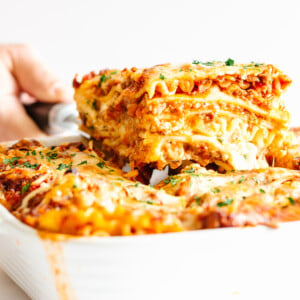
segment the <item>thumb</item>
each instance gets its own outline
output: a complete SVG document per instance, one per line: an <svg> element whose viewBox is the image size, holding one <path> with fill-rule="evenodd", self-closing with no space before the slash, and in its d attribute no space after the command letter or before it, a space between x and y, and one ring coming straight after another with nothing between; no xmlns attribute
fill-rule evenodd
<svg viewBox="0 0 300 300"><path fill-rule="evenodd" d="M71 88L64 85L57 77L52 74L41 60L38 54L30 47L26 45L11 45L8 50L12 64L12 71L21 89L22 90L39 100L45 102L67 102L71 101L73 92Z"/></svg>

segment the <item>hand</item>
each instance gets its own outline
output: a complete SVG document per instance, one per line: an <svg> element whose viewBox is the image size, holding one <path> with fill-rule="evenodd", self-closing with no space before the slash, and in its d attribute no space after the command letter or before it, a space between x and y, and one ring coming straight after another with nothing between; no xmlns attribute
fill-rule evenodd
<svg viewBox="0 0 300 300"><path fill-rule="evenodd" d="M72 95L72 89L66 87L47 69L33 49L25 45L0 45L0 141L5 141L28 137L42 137L44 134L27 114L23 106L22 99L24 95L36 101L49 102L58 102L71 101Z"/></svg>

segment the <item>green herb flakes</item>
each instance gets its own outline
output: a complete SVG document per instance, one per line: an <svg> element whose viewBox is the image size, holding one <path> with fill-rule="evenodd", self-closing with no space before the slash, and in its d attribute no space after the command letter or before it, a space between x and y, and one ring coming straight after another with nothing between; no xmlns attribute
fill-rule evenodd
<svg viewBox="0 0 300 300"><path fill-rule="evenodd" d="M240 184L244 182L245 178L245 177L243 174L238 181L238 184Z"/></svg>
<svg viewBox="0 0 300 300"><path fill-rule="evenodd" d="M168 178L164 180L164 183L169 184L169 183L173 186L174 186L178 183L182 181L185 181L185 178L178 178L171 176L168 177Z"/></svg>
<svg viewBox="0 0 300 300"><path fill-rule="evenodd" d="M295 204L296 203L294 199L291 197L287 197L288 201L289 199L290 204Z"/></svg>
<svg viewBox="0 0 300 300"><path fill-rule="evenodd" d="M105 162L100 162L98 164L97 162L97 166L100 168L103 168L105 166Z"/></svg>
<svg viewBox="0 0 300 300"><path fill-rule="evenodd" d="M66 164L60 163L57 168L57 170L63 170L70 167L71 166Z"/></svg>
<svg viewBox="0 0 300 300"><path fill-rule="evenodd" d="M225 65L228 66L234 66L234 62L235 63L233 59L229 58L225 61Z"/></svg>
<svg viewBox="0 0 300 300"><path fill-rule="evenodd" d="M212 61L208 61L206 62L200 62L201 65L210 66L214 66L215 63Z"/></svg>
<svg viewBox="0 0 300 300"><path fill-rule="evenodd" d="M98 109L97 105L97 101L95 98L92 103L92 105L95 111L96 110Z"/></svg>
<svg viewBox="0 0 300 300"><path fill-rule="evenodd" d="M233 202L234 201L233 198L227 198L225 201L217 203L217 206L219 207L228 206L226 205L231 205Z"/></svg>
<svg viewBox="0 0 300 300"><path fill-rule="evenodd" d="M195 169L193 168L191 168L187 170L182 171L185 173L194 173L195 171Z"/></svg>
<svg viewBox="0 0 300 300"><path fill-rule="evenodd" d="M38 167L40 165L38 164L30 164L30 162L26 161L28 162L26 162L22 165L26 168L29 168L34 169Z"/></svg>
<svg viewBox="0 0 300 300"><path fill-rule="evenodd" d="M3 159L4 166L5 165L6 165L10 163L10 159L6 158L7 159Z"/></svg>
<svg viewBox="0 0 300 300"><path fill-rule="evenodd" d="M102 74L100 77L97 87L98 88L100 88L101 84L107 79L105 74Z"/></svg>
<svg viewBox="0 0 300 300"><path fill-rule="evenodd" d="M30 187L31 183L28 183L22 187L21 194L23 194L27 192Z"/></svg>
<svg viewBox="0 0 300 300"><path fill-rule="evenodd" d="M203 201L202 201L201 197L197 196L194 196L195 202L196 200L197 205L202 205Z"/></svg>

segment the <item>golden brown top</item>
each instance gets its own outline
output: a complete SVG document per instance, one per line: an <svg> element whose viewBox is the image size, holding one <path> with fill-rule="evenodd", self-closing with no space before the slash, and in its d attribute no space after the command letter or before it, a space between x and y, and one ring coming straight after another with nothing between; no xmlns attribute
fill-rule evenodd
<svg viewBox="0 0 300 300"><path fill-rule="evenodd" d="M205 93L208 89L215 85L227 93L236 97L248 99L255 101L264 106L270 106L273 100L277 99L280 94L290 85L291 80L277 68L270 64L251 63L249 64L234 64L233 60L228 60L225 62L203 62L195 61L191 64L183 64L179 65L165 64L159 65L149 68L135 68L119 70L102 70L97 74L92 72L84 76L79 83L75 77L73 84L75 90L83 85L94 85L99 96L105 96L109 94L114 87L128 94L130 99L133 93L136 100L146 93L150 99L161 96L168 96L176 94L188 94L197 95ZM276 102L275 107L283 109L283 105Z"/></svg>

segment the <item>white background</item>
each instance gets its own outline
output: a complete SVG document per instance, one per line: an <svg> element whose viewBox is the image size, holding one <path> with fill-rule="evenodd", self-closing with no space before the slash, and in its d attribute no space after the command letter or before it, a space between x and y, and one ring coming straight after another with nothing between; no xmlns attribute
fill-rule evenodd
<svg viewBox="0 0 300 300"><path fill-rule="evenodd" d="M300 48L300 17L299 0L250 0L208 1L173 0L168 1L158 0L141 1L137 0L115 1L78 0L68 1L0 0L0 42L19 42L32 44L40 51L48 65L70 84L75 73L83 74L92 70L97 70L108 67L148 66L166 62L190 62L194 59L207 60L226 60L229 56L239 62L257 61L275 64L292 77L294 84L285 95L288 107L291 111L294 125L298 117L298 109L300 85L300 70L299 66Z"/></svg>
<svg viewBox="0 0 300 300"><path fill-rule="evenodd" d="M49 66L54 71L70 84L75 73L83 74L92 70L114 67L148 66L166 62L190 62L194 59L207 60L225 60L230 57L239 62L247 62L251 61L272 63L277 65L293 79L293 85L284 96L292 115L292 125L300 124L298 113L300 106L299 94L300 90L300 16L299 1L295 0L265 1L261 0L235 1L191 1L187 0L159 1L154 0L144 1L133 0L119 1L98 1L94 0L76 1L61 1L57 0L47 1L32 0L20 1L12 0L6 1L0 0L0 43L30 43L38 49ZM20 296L4 294L13 291L4 283L6 279L0 274L0 299L26 299Z"/></svg>

